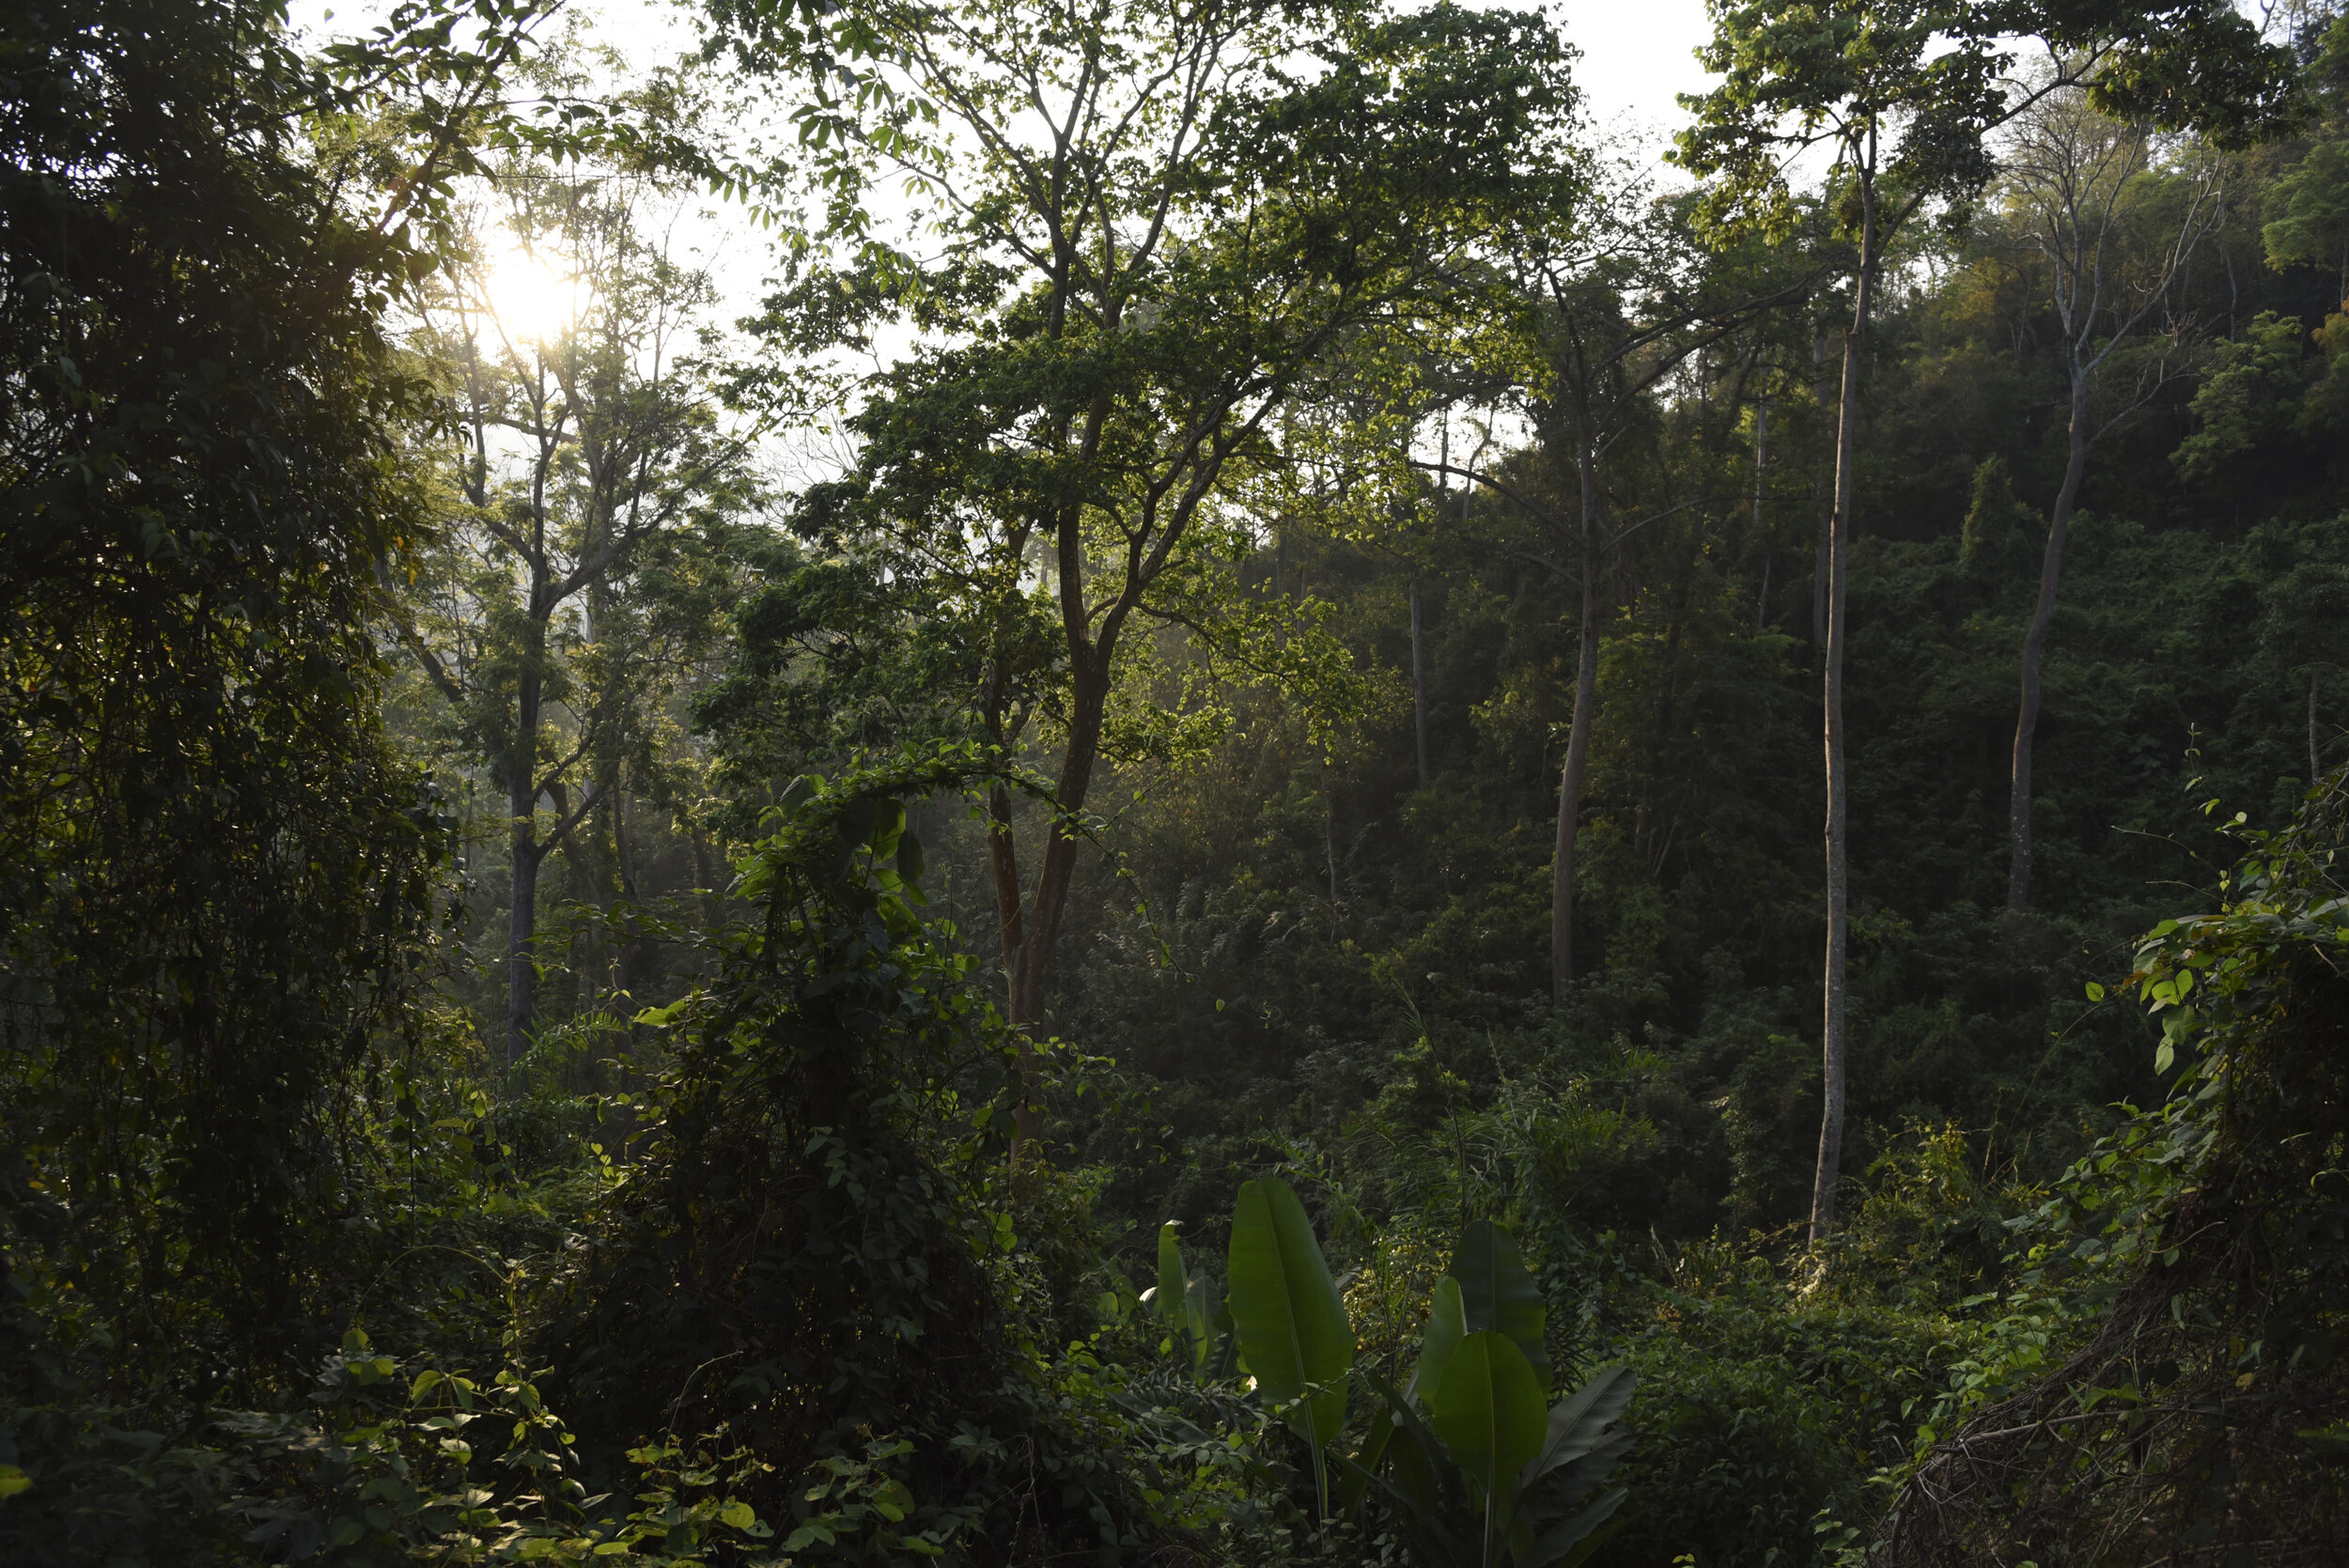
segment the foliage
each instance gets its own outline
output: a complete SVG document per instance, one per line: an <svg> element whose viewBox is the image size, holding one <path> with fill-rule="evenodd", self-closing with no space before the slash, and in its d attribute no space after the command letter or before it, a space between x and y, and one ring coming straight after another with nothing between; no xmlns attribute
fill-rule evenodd
<svg viewBox="0 0 2349 1568"><path fill-rule="evenodd" d="M1631 1396L1637 1378L1623 1366L1601 1367L1583 1386L1545 1412L1549 1378L1526 1351L1541 1349L1538 1297L1502 1233L1480 1220L1467 1231L1454 1271L1439 1280L1420 1359L1407 1389L1373 1383L1386 1402L1360 1460L1349 1467L1358 1485L1374 1487L1397 1511L1404 1534L1429 1568L1507 1560L1526 1568L1582 1562L1612 1533L1603 1528L1625 1501L1621 1488L1594 1497L1630 1443L1626 1434L1608 1431ZM1534 1302L1532 1311L1501 1308L1494 1295L1462 1283L1461 1274L1489 1284L1496 1252L1506 1299ZM1383 1456L1390 1474L1373 1473Z"/></svg>
<svg viewBox="0 0 2349 1568"><path fill-rule="evenodd" d="M6 386L0 677L0 1154L15 1170L0 1223L106 1326L113 1361L88 1396L133 1403L153 1385L247 1395L325 1352L363 1247L346 1224L372 1152L351 1124L416 1017L416 978L430 965L443 828L431 786L383 733L365 609L373 561L412 540L420 520L397 461L419 395L385 344L378 314L428 255L362 211L304 143L314 112L341 97L334 77L291 52L272 8L99 4L10 13L0 297ZM21 1361L5 1373L11 1397L50 1398L45 1376ZM446 194L427 169L411 199Z"/></svg>
<svg viewBox="0 0 2349 1568"><path fill-rule="evenodd" d="M1885 1537L1893 1561L1938 1562L2026 1536L2050 1549L2117 1561L2154 1560L2176 1548L2267 1553L2288 1542L2337 1545L2342 1517L2340 1477L2329 1435L2341 1400L2337 1357L2345 1225L2338 1163L2343 1088L2335 1027L2343 891L2334 871L2343 838L2343 798L2337 774L2313 792L2291 826L2268 833L2240 825L2246 857L2222 883L2218 908L2154 926L2123 983L2163 1025L2156 1063L2172 1076L2168 1099L2105 1140L2021 1225L2022 1265L1984 1357L1961 1371L1921 1445Z"/></svg>
<svg viewBox="0 0 2349 1568"><path fill-rule="evenodd" d="M721 5L700 60L634 75L575 32L533 55L533 6L423 4L304 60L275 11L97 0L5 22L0 607L0 1556L44 1564L599 1560L1258 1565L2213 1560L2340 1555L2340 852L2348 338L2336 283L2342 23L2295 11L2290 60L2222 5L1744 7L1719 16L1728 79L1682 151L1716 177L1660 198L1624 146L1574 120L1573 54L1541 18L1381 6ZM1833 1231L1797 1240L1816 1146L1821 519L1835 508L1829 279L1848 267L1857 168L1897 233L1851 371L1847 1050L1852 1171ZM2065 436L2085 339L2048 284L2086 260L1968 202L2004 140L2016 38L2082 82L2034 131L2106 150L2112 261L2179 330L2093 397L2128 414L2087 450ZM711 275L653 236L712 177L783 238L754 354L729 363ZM2006 908L2004 798L2022 626L2045 631L2032 908ZM568 334L499 319L489 264L509 229L568 253L594 300ZM2040 527L2074 489L2062 602L2036 598ZM1786 137L1847 155L1820 189L1781 184ZM1776 225L1714 250L1694 239L1734 210ZM2157 925L2236 860L2216 904ZM770 454L737 438L813 419Z"/></svg>
<svg viewBox="0 0 2349 1568"><path fill-rule="evenodd" d="M1259 1389L1278 1406L1292 1409L1291 1422L1313 1453L1326 1509L1327 1483L1319 1475L1322 1452L1344 1430L1355 1343L1350 1324L1301 1205L1287 1183L1270 1178L1242 1184L1233 1215L1229 1268L1230 1307L1244 1364Z"/></svg>

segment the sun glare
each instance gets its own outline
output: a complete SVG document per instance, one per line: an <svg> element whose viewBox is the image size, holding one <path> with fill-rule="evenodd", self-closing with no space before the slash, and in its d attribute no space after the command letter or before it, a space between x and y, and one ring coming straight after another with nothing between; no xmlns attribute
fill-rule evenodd
<svg viewBox="0 0 2349 1568"><path fill-rule="evenodd" d="M579 315L578 280L552 263L549 256L515 244L493 257L482 275L487 304L506 336L513 342L544 345L561 337Z"/></svg>

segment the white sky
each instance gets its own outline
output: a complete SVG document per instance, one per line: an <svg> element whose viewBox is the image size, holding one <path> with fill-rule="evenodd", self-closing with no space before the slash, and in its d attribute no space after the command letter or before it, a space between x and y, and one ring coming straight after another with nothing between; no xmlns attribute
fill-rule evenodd
<svg viewBox="0 0 2349 1568"><path fill-rule="evenodd" d="M1693 57L1711 32L1704 0L1565 0L1554 9L1568 39L1583 51L1577 73L1591 112L1603 123L1623 118L1661 137L1679 128L1688 118L1675 102L1676 94L1704 91L1712 80Z"/></svg>
<svg viewBox="0 0 2349 1568"><path fill-rule="evenodd" d="M1711 31L1704 0L1560 0L1551 8L1568 38L1583 52L1577 74L1592 114L1603 124L1619 122L1661 140L1685 120L1674 95L1703 90L1709 81L1692 55ZM675 54L692 41L692 8L656 0L573 0L574 7L593 19L604 39L630 54ZM347 0L333 8L324 0L294 0L294 23L319 36L371 25L385 8L380 0Z"/></svg>

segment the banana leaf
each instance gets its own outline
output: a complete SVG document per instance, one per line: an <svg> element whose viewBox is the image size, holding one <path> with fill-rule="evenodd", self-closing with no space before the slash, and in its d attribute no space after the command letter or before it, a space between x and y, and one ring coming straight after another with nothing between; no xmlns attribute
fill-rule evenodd
<svg viewBox="0 0 2349 1568"><path fill-rule="evenodd" d="M1468 1333L1432 1387L1421 1391L1430 1426L1495 1518L1515 1510L1519 1472L1541 1452L1547 1418L1542 1388L1526 1358L1508 1336L1488 1330Z"/></svg>
<svg viewBox="0 0 2349 1568"><path fill-rule="evenodd" d="M1463 1232L1450 1265L1449 1277L1458 1282L1467 1331L1496 1331L1512 1339L1533 1370L1546 1398L1550 1389L1552 1374L1545 1343L1546 1309L1538 1289L1511 1234L1488 1220L1479 1219L1469 1224Z"/></svg>

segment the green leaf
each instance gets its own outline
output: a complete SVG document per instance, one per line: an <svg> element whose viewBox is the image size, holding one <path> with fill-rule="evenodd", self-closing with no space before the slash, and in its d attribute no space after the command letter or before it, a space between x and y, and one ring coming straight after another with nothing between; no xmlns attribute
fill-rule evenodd
<svg viewBox="0 0 2349 1568"><path fill-rule="evenodd" d="M32 1481L22 1468L11 1465L0 1465L0 1499L27 1491L32 1486Z"/></svg>
<svg viewBox="0 0 2349 1568"><path fill-rule="evenodd" d="M1550 1385L1550 1369L1545 1343L1545 1307L1537 1287L1509 1234L1487 1220L1477 1219L1465 1228L1450 1265L1450 1277L1458 1281L1466 1330L1503 1333L1516 1343L1532 1369L1546 1397Z"/></svg>
<svg viewBox="0 0 2349 1568"><path fill-rule="evenodd" d="M1527 1466L1520 1481L1527 1486L1559 1467L1582 1458L1608 1441L1607 1429L1623 1413L1636 1387L1637 1375L1619 1363L1599 1368L1571 1397L1559 1403L1548 1414L1540 1452Z"/></svg>
<svg viewBox="0 0 2349 1568"><path fill-rule="evenodd" d="M1229 1308L1249 1369L1269 1403L1297 1405L1291 1425L1317 1451L1336 1438L1344 1425L1355 1340L1344 1306L1299 1200L1284 1180L1268 1178L1242 1184L1235 1210L1229 1253Z"/></svg>
<svg viewBox="0 0 2349 1568"><path fill-rule="evenodd" d="M1450 1275L1439 1277L1432 1292L1429 1317L1423 1335L1419 1361L1405 1391L1407 1397L1432 1389L1455 1354L1467 1332L1462 1293L1458 1281Z"/></svg>
<svg viewBox="0 0 2349 1568"><path fill-rule="evenodd" d="M1185 1284L1184 1308L1187 1327L1191 1339L1194 1373L1202 1376L1208 1375L1220 1324L1227 1319L1220 1290L1213 1279L1205 1269L1193 1271Z"/></svg>
<svg viewBox="0 0 2349 1568"><path fill-rule="evenodd" d="M1509 1336L1488 1330L1468 1333L1435 1385L1423 1393L1434 1433L1485 1497L1505 1505L1515 1495L1517 1475L1542 1449L1547 1421L1544 1394L1532 1366Z"/></svg>
<svg viewBox="0 0 2349 1568"><path fill-rule="evenodd" d="M730 1498L722 1507L719 1514L720 1520L728 1527L744 1530L757 1522L755 1511L746 1502Z"/></svg>
<svg viewBox="0 0 2349 1568"><path fill-rule="evenodd" d="M2100 1002L2105 1000L2106 992L2105 988L2100 983L2089 982L2085 988L2087 999L2092 1002Z"/></svg>

